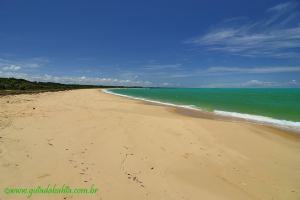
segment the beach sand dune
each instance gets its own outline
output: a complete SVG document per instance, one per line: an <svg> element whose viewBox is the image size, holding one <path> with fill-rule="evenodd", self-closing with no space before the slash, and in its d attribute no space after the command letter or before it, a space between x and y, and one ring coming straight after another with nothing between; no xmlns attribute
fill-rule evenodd
<svg viewBox="0 0 300 200"><path fill-rule="evenodd" d="M298 137L270 127L242 122L234 122L194 117L177 113L175 108L148 104L138 101L103 93L96 89L88 89L29 95L5 96L0 98L0 199L26 199L25 195L7 195L2 191L8 187L31 187L53 185L68 185L73 188L88 187L92 185L100 190L95 194L33 194L31 199L88 199L117 200L121 199L140 200L144 199L155 200L164 199L169 200L236 200L279 200L300 199L300 142Z"/></svg>

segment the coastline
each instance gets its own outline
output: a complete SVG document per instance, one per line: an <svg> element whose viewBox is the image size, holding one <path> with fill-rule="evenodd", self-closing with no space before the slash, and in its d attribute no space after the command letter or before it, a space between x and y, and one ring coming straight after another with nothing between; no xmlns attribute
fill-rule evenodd
<svg viewBox="0 0 300 200"><path fill-rule="evenodd" d="M194 110L200 114L191 114L191 116L199 116L203 118L208 118L206 117L217 119L234 121L241 122L251 123L268 126L282 130L287 132L291 134L298 134L300 137L300 122L296 122L284 120L274 119L274 118L257 115L242 113L222 111L216 110L212 112L202 110L201 108L196 107L192 105L182 105L171 103L158 101L140 97L136 97L128 95L119 94L112 91L107 91L110 89L100 89L105 93L123 97L131 99L138 100L150 103L156 104L173 107L180 109L184 109L194 113ZM188 112L181 112L186 114Z"/></svg>
<svg viewBox="0 0 300 200"><path fill-rule="evenodd" d="M63 195L33 195L30 199L130 199L134 200L147 199L153 200L160 199L208 199L221 200L225 199L238 200L277 199L295 200L300 198L300 193L299 189L300 181L299 169L300 165L300 141L283 131L252 123L244 123L188 116L192 113L180 114L177 108L152 104L120 97L99 92L99 89L87 89L28 95L5 96L0 98L1 109L0 122L0 180L0 191L9 186L32 186L54 184L66 184L72 187L79 187L95 185L100 190L95 196ZM1 191L0 199L27 199L22 196L5 196Z"/></svg>

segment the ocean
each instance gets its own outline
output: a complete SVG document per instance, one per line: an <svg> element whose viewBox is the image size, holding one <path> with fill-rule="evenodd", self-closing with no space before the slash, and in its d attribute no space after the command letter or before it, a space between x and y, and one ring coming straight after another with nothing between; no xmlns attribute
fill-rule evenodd
<svg viewBox="0 0 300 200"><path fill-rule="evenodd" d="M300 88L279 88L281 89L267 88L260 89L254 88L245 89L235 88L134 88L130 89L114 89L106 90L106 92L129 97L160 103L176 106L211 112L220 115L241 118L252 121L270 124L300 131Z"/></svg>

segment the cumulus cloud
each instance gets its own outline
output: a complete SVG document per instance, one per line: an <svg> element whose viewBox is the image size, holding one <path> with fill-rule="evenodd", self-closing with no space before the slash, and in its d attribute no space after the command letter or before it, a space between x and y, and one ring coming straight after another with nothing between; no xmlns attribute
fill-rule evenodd
<svg viewBox="0 0 300 200"><path fill-rule="evenodd" d="M237 55L255 57L291 58L300 57L300 52L296 49L300 48L300 33L299 14L298 3L294 2L288 2L286 3L282 3L268 9L267 13L269 16L259 21L246 22L232 25L224 24L211 30L205 34L188 40L185 42L204 47L211 51L217 51Z"/></svg>
<svg viewBox="0 0 300 200"><path fill-rule="evenodd" d="M271 87L278 86L278 83L267 81L253 80L251 80L240 84L242 88L243 87Z"/></svg>
<svg viewBox="0 0 300 200"><path fill-rule="evenodd" d="M231 83L233 82L225 83L216 83L212 84L204 85L201 87L216 88L270 88L289 87L299 87L300 85L300 83L299 82L295 80L288 81L282 82L284 81L278 82L274 81L270 81L258 80L255 79L251 80L243 82L237 82Z"/></svg>
<svg viewBox="0 0 300 200"><path fill-rule="evenodd" d="M6 71L17 71L21 69L32 68L37 68L41 67L51 61L48 59L41 57L33 57L35 58L25 59L10 59L0 58L0 68L1 68Z"/></svg>
<svg viewBox="0 0 300 200"><path fill-rule="evenodd" d="M7 71L17 71L21 69L21 67L17 65L6 65L8 66L4 66L3 65L2 70Z"/></svg>
<svg viewBox="0 0 300 200"><path fill-rule="evenodd" d="M42 75L30 75L25 73L9 72L0 72L0 76L3 77L9 77L20 78L32 81L51 82L63 83L68 84L80 84L101 85L108 85L129 86L150 86L153 84L152 83L148 81L144 81L132 80L126 79L126 80L114 78L89 77L83 76L54 76L46 74Z"/></svg>
<svg viewBox="0 0 300 200"><path fill-rule="evenodd" d="M299 73L300 71L300 66L275 66L247 67L231 67L217 66L215 67L209 67L204 69L191 71L189 72L168 74L169 77L174 78L197 77L196 76L202 77L200 76L228 75L231 74L262 74L283 73Z"/></svg>

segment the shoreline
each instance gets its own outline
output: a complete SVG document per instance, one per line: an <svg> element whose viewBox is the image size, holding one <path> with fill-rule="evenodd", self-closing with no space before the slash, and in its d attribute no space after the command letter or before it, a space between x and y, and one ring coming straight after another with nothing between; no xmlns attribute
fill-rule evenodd
<svg viewBox="0 0 300 200"><path fill-rule="evenodd" d="M271 127L285 132L300 137L300 122L296 122L276 119L268 117L257 115L248 114L232 112L222 111L215 111L213 112L205 111L195 107L186 105L181 105L170 103L153 100L148 99L115 93L111 91L107 91L110 89L101 89L102 92L109 94L123 97L153 104L163 105L164 106L176 108L180 110L185 110L189 112L178 112L181 113L185 113L187 116L190 111L190 116L196 116L204 118L208 118L212 119L229 121L236 122L241 122L260 125L265 126ZM286 123L291 123L294 125L292 126L283 125L279 122ZM256 118L262 119L262 121L255 119ZM196 111L199 114L195 114Z"/></svg>

